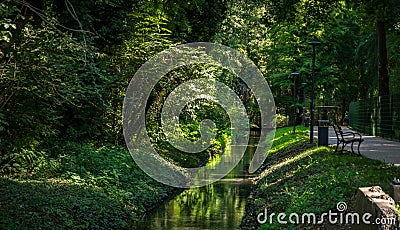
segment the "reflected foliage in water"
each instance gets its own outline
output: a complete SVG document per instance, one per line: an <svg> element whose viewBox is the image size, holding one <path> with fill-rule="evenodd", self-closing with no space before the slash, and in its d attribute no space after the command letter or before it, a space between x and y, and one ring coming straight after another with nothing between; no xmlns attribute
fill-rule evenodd
<svg viewBox="0 0 400 230"><path fill-rule="evenodd" d="M234 169L226 176L222 180L204 187L188 189L184 191L172 200L168 202L157 210L144 221L139 227L139 229L239 229L239 225L245 209L246 200L249 194L251 185L247 171L251 159L255 149L254 145L258 140L252 137L244 157Z"/></svg>

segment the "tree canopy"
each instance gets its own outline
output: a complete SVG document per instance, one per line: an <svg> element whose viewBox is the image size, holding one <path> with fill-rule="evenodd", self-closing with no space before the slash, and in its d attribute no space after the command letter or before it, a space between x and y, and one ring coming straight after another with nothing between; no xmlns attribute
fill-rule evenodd
<svg viewBox="0 0 400 230"><path fill-rule="evenodd" d="M152 1L132 0L87 1L67 0L63 1L41 0L33 1L5 0L0 3L1 62L0 89L0 167L30 165L38 156L55 154L58 144L67 141L88 141L100 145L106 143L123 145L121 118L123 98L130 79L138 68L150 58L159 52L174 45L199 41L219 43L234 48L247 55L259 68L270 85L275 98L278 114L288 115L292 109L292 100L294 80L290 73L297 70L300 74L296 82L299 107L303 104L302 91L306 92L306 101L309 101L312 49L306 42L316 40L322 43L317 48L316 67L316 100L318 105L339 105L345 111L351 101L378 95L399 94L400 57L400 2L396 0L348 1L296 0L272 1L202 0L186 1L156 0Z"/></svg>

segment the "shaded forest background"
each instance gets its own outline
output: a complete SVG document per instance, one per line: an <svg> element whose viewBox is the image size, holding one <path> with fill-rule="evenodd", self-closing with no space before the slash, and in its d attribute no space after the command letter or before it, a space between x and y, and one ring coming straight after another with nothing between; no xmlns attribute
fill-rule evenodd
<svg viewBox="0 0 400 230"><path fill-rule="evenodd" d="M293 79L290 73L294 71L300 72L297 88L298 102L302 104L303 82L307 83L307 96L311 79L312 48L306 43L313 40L321 41L321 45L317 47L316 92L317 105L339 105L345 111L351 101L375 96L400 93L400 2L396 0L350 0L346 1L290 0L277 1L197 0L191 1L155 0L151 1L109 0L84 1L72 0L58 1L44 0L40 1L6 0L0 3L0 155L0 171L11 173L34 170L40 159L58 156L67 142L79 143L88 142L97 146L108 145L125 146L122 131L122 104L126 88L135 71L152 56L169 47L180 44L199 41L223 44L245 53L260 69L269 83L275 98L278 114L286 116L291 113Z"/></svg>

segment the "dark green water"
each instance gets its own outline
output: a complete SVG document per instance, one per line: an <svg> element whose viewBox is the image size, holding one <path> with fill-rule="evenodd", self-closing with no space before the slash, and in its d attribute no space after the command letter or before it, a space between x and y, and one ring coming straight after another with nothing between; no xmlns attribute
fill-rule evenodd
<svg viewBox="0 0 400 230"><path fill-rule="evenodd" d="M243 215L247 198L250 194L251 184L250 180L251 176L247 172L250 161L254 153L255 149L256 138L250 138L249 145L243 158L235 168L226 176L222 179L212 184L203 187L190 189L186 190L171 200L160 207L147 217L142 224L140 224L139 229L224 229L239 229L239 225Z"/></svg>

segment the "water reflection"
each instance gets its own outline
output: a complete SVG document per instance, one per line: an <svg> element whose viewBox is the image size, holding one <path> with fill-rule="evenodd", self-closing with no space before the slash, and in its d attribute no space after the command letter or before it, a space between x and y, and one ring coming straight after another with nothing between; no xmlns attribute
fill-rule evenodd
<svg viewBox="0 0 400 230"><path fill-rule="evenodd" d="M158 209L145 220L139 227L139 229L239 229L239 225L245 209L246 200L249 194L251 185L247 171L251 159L255 149L254 144L258 142L256 138L250 138L250 143L243 158L235 168L226 176L221 180L212 184L203 187L186 190L173 199Z"/></svg>

